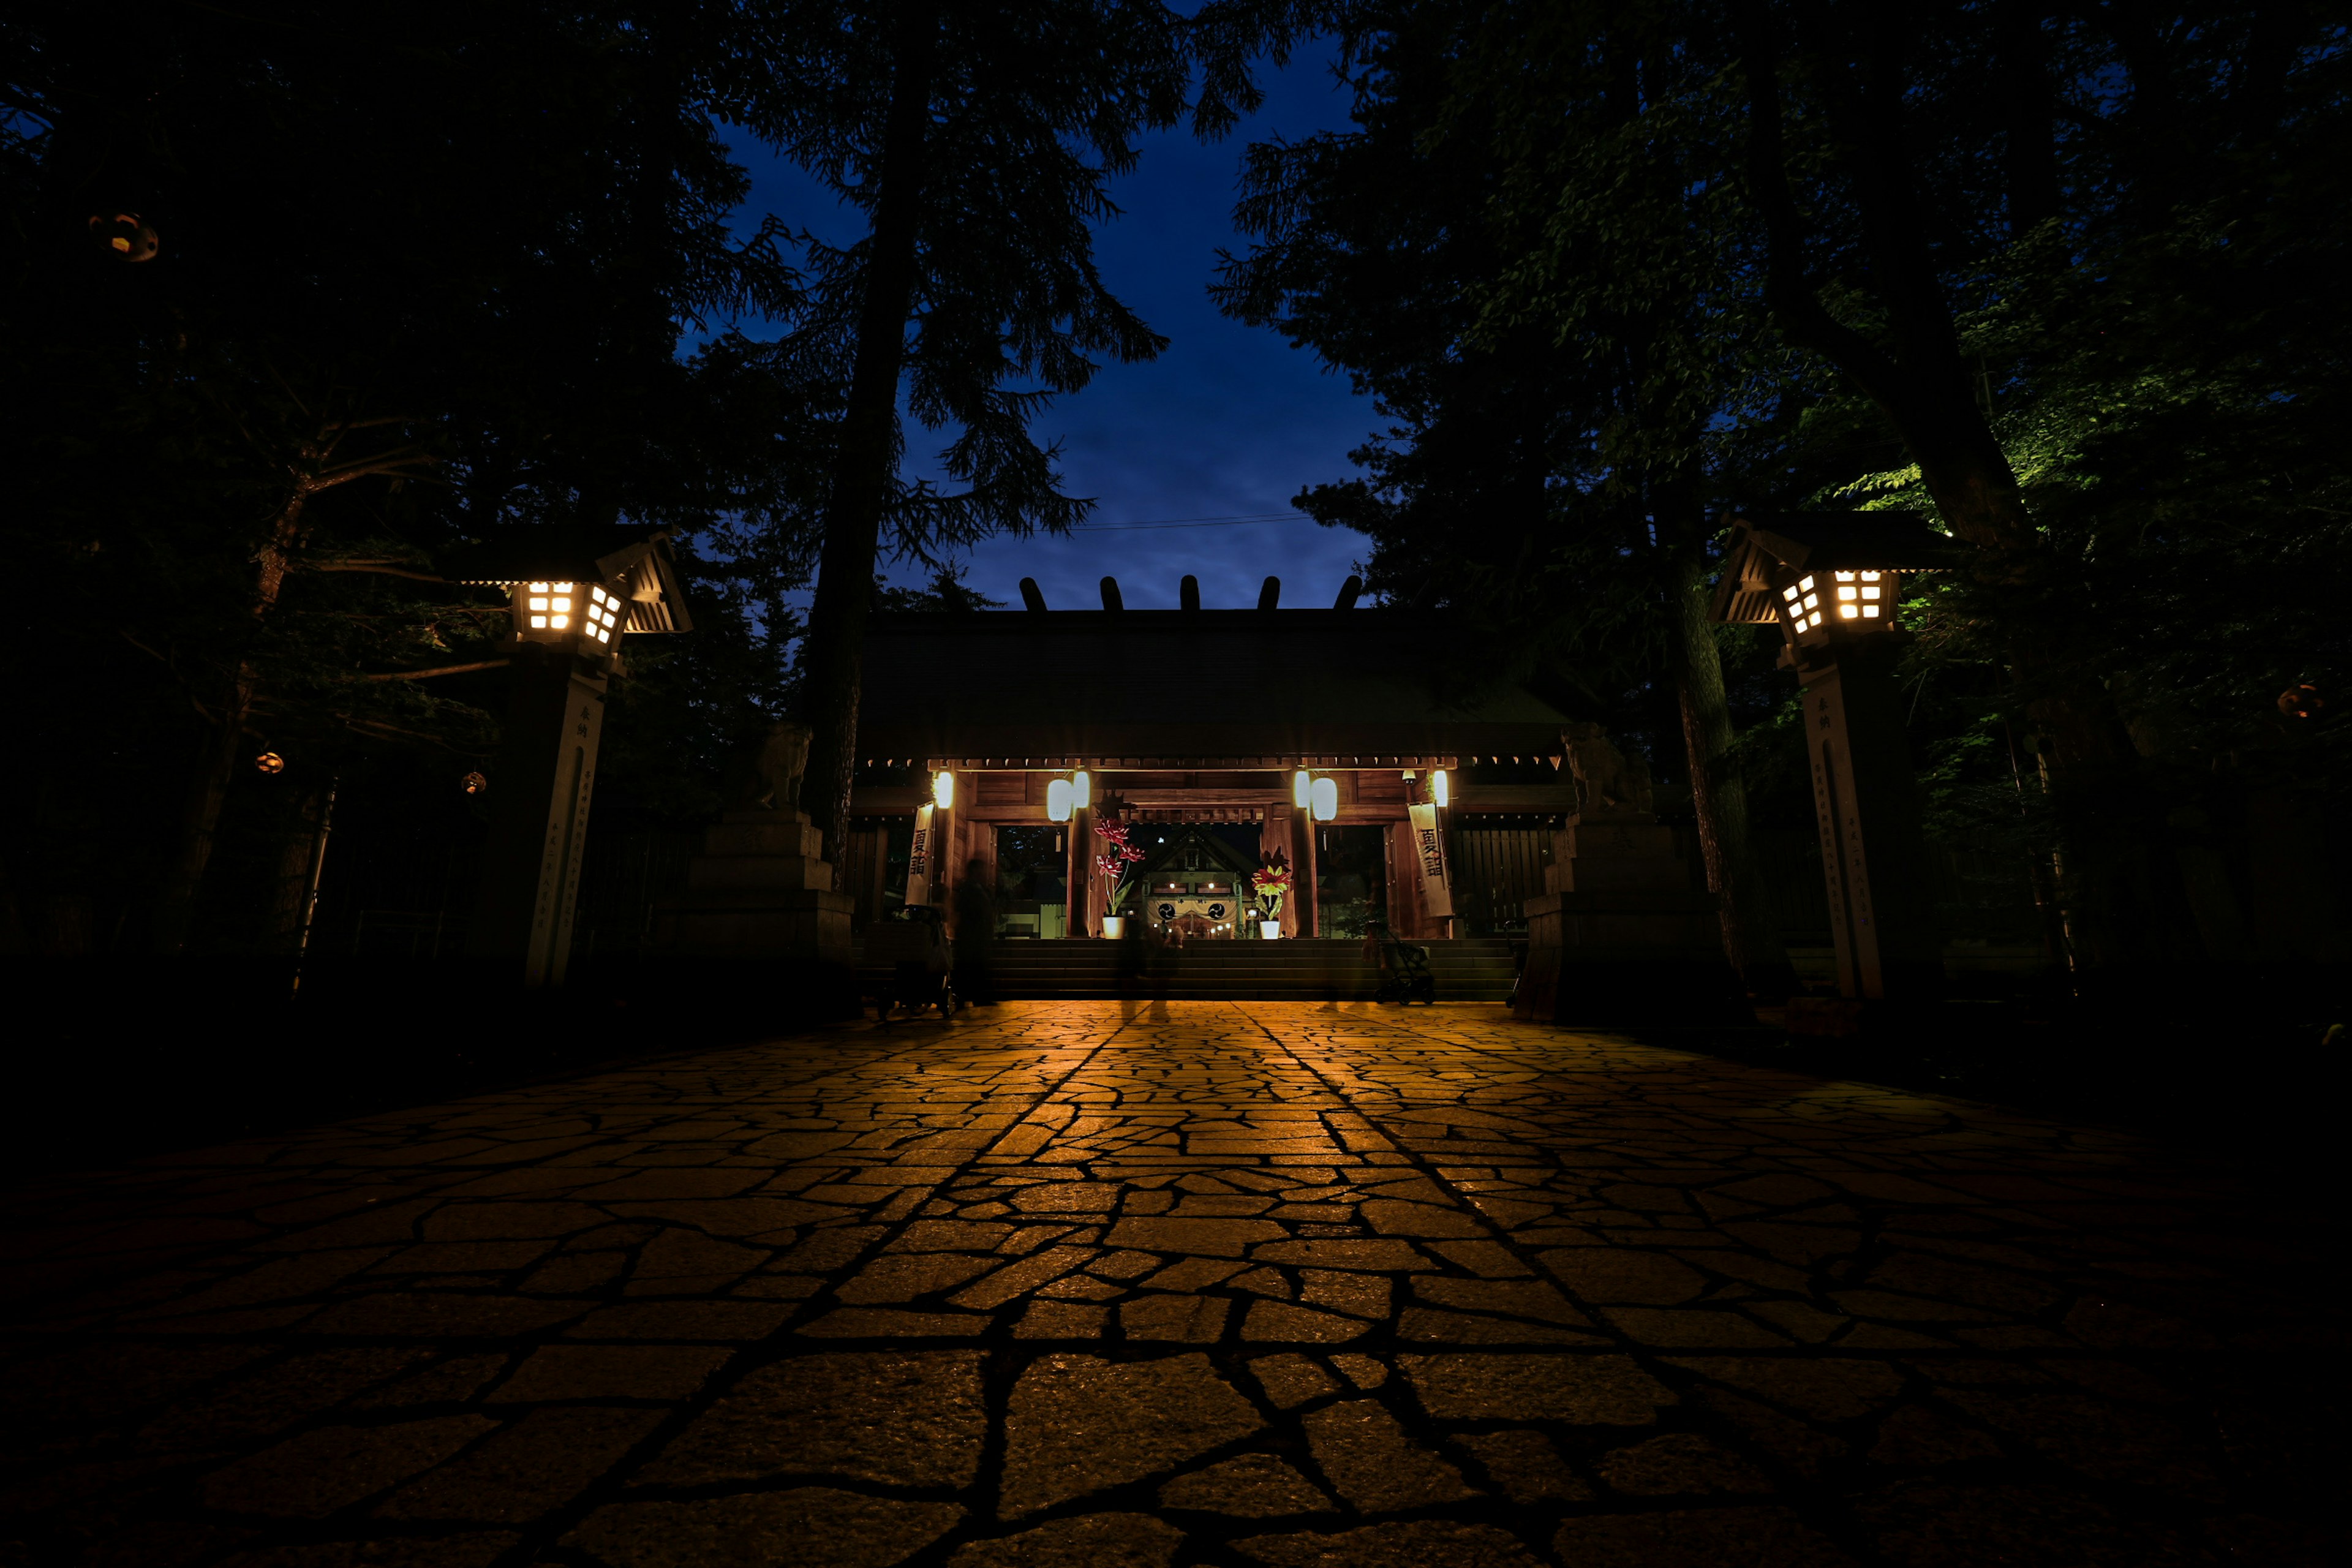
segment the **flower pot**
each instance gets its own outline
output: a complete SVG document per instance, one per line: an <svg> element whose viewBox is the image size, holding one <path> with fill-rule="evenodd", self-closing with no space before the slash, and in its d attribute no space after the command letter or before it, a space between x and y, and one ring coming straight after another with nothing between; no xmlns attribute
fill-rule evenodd
<svg viewBox="0 0 2352 1568"><path fill-rule="evenodd" d="M1281 922L1277 920L1259 921L1261 939L1270 941L1279 940L1281 936Z"/></svg>
<svg viewBox="0 0 2352 1568"><path fill-rule="evenodd" d="M1118 940L1122 939L1126 917L1106 916L1102 918L1103 937L1108 940Z"/></svg>

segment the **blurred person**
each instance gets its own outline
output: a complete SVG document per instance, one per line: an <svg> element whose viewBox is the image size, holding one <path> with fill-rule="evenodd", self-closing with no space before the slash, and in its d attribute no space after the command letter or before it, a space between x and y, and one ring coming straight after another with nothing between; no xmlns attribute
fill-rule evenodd
<svg viewBox="0 0 2352 1568"><path fill-rule="evenodd" d="M985 861L976 858L970 860L953 895L956 919L952 985L960 999L970 1005L994 1005L997 1001L992 970L998 914Z"/></svg>

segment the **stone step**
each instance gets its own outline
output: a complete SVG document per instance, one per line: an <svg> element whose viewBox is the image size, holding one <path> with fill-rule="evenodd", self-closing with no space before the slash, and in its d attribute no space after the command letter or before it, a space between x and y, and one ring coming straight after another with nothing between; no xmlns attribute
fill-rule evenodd
<svg viewBox="0 0 2352 1568"><path fill-rule="evenodd" d="M1197 942L1173 956L1160 952L1160 971L1122 982L1119 969L1131 959L1117 942L1087 941L1001 942L992 952L995 987L1007 998L1328 1001L1370 999L1379 984L1379 973L1355 940L1309 939L1268 942L1248 941ZM1469 939L1424 943L1439 1000L1497 1003L1507 999L1517 971L1510 942L1502 940Z"/></svg>
<svg viewBox="0 0 2352 1568"><path fill-rule="evenodd" d="M1364 959L1360 941L1349 939L1297 939L1272 942L1245 940L1200 942L1171 956L1160 952L1160 972L1122 981L1119 971L1132 958L1121 944L1104 940L1001 940L991 953L994 982L999 994L1013 999L1251 999L1310 1001L1370 999L1379 982L1378 968ZM1510 993L1517 970L1511 942L1499 939L1460 939L1423 942L1439 1000L1503 1002Z"/></svg>

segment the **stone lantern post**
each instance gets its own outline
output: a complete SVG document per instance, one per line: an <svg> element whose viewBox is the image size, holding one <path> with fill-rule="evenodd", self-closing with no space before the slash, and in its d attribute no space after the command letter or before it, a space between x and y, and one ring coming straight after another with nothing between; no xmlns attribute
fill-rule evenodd
<svg viewBox="0 0 2352 1568"><path fill-rule="evenodd" d="M623 672L622 644L626 635L689 632L691 622L666 536L658 534L605 555L528 543L494 566L479 561L461 580L509 592L513 626L509 711L499 757L490 785L491 818L468 944L469 952L530 988L562 985L565 976L609 681Z"/></svg>
<svg viewBox="0 0 2352 1568"><path fill-rule="evenodd" d="M1925 850L1922 811L1910 761L1895 664L1907 637L1895 622L1902 574L1948 564L1948 542L1919 521L1896 514L1798 514L1735 523L1713 610L1717 622L1779 625L1785 637L1780 666L1795 670L1802 688L1805 730L1842 996L1865 999L1932 997L1943 987L1941 952Z"/></svg>

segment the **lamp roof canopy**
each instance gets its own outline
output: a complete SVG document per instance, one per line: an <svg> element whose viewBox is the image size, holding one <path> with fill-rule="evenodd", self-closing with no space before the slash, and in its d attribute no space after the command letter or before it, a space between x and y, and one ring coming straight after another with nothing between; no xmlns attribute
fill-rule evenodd
<svg viewBox="0 0 2352 1568"><path fill-rule="evenodd" d="M1496 754L1545 755L1559 751L1563 714L1525 689L1505 684L1458 700L1438 690L1435 652L1454 634L1449 619L1423 612L1374 609L1107 610L893 613L875 616L866 644L859 742L862 756L972 756L1223 759L1353 755L1387 758Z"/></svg>
<svg viewBox="0 0 2352 1568"><path fill-rule="evenodd" d="M1735 519L1713 605L1713 618L1720 622L1766 624L1778 619L1772 597L1800 574L1830 571L1918 571L1951 566L1956 546L1916 514L1886 512L1805 512L1755 515Z"/></svg>

